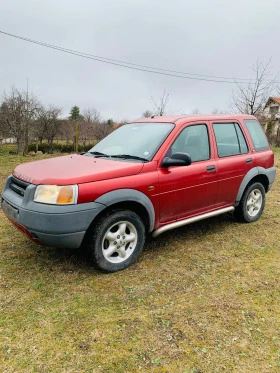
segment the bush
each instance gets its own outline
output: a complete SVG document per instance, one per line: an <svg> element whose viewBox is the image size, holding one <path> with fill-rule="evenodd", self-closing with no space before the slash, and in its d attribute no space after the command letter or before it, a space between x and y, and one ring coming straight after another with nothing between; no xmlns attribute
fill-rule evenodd
<svg viewBox="0 0 280 373"><path fill-rule="evenodd" d="M69 153L74 152L74 148L73 144L64 144L63 146L62 144L61 151L63 153Z"/></svg>
<svg viewBox="0 0 280 373"><path fill-rule="evenodd" d="M88 144L84 146L79 144L78 149L79 152L86 152L92 148L95 144Z"/></svg>
<svg viewBox="0 0 280 373"><path fill-rule="evenodd" d="M43 152L44 153L51 153L51 148L50 144L46 143L41 143L43 144L38 144L38 150ZM28 152L33 151L37 152L36 151L36 144L34 143L30 144L29 144L28 148ZM57 149L55 149L58 144L53 144L53 149L54 151ZM59 149L58 151L60 151Z"/></svg>
<svg viewBox="0 0 280 373"><path fill-rule="evenodd" d="M74 145L72 144L65 144L63 145L59 143L53 143L52 146L48 143L41 143L43 144L38 144L38 150L44 152L42 153L46 153L50 154L54 152L65 153L73 153L74 151ZM88 144L84 146L84 145L79 144L78 147L78 152L85 152L92 148L95 144ZM35 143L31 143L28 147L28 152L33 151L37 152L36 151L36 145Z"/></svg>

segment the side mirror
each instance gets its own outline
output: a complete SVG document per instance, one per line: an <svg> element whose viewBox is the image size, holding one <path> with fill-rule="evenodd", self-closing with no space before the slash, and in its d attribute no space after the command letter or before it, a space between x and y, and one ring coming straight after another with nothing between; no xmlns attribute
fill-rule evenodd
<svg viewBox="0 0 280 373"><path fill-rule="evenodd" d="M160 165L164 168L167 168L171 166L187 166L191 164L191 158L189 154L188 153L176 152L178 153L174 153L169 159L169 157L165 157L162 162L162 165Z"/></svg>

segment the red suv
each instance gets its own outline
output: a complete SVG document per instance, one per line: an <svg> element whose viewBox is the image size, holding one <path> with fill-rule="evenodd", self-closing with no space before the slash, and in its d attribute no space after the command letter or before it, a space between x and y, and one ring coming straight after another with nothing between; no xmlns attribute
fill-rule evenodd
<svg viewBox="0 0 280 373"><path fill-rule="evenodd" d="M196 221L232 211L240 221L254 222L261 216L265 203L265 195L269 190L275 178L274 156L261 127L255 117L246 115L194 116L156 117L140 119L121 127L102 140L87 153L42 160L17 166L6 182L2 198L2 209L16 227L33 240L48 246L74 248L85 246L89 249L98 268L108 272L112 272L124 269L135 261L143 248L146 234L151 233L155 237L164 232Z"/></svg>

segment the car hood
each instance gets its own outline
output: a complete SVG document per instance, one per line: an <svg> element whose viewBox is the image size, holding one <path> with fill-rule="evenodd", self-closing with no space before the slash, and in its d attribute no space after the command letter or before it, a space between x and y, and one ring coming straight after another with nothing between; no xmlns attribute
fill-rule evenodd
<svg viewBox="0 0 280 373"><path fill-rule="evenodd" d="M85 183L90 182L122 177L134 175L139 173L143 167L143 163L114 160L110 159L96 158L89 156L74 154L76 155L71 155L46 159L22 164L16 167L13 172L14 176L24 181L34 184L50 184L61 185Z"/></svg>

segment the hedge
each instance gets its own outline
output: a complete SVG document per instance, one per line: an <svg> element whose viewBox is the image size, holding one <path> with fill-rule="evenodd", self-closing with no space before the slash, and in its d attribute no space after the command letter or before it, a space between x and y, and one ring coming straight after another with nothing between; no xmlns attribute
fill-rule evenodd
<svg viewBox="0 0 280 373"><path fill-rule="evenodd" d="M55 152L64 153L69 153L74 152L74 149L73 144L64 144L64 145L57 143L53 143L52 145L48 143L41 143L43 144L38 144L38 151L42 151L44 153L51 153ZM95 144L88 144L84 146L80 144L78 146L78 152L82 152L87 151L92 148ZM35 143L31 143L28 147L28 152L32 151L36 152L36 145Z"/></svg>

